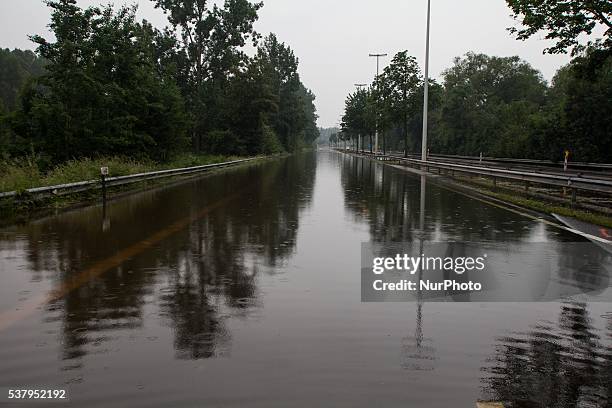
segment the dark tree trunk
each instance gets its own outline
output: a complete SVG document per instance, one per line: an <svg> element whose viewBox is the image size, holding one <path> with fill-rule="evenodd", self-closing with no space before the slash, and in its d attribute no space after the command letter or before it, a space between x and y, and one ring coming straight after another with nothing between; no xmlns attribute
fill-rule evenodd
<svg viewBox="0 0 612 408"><path fill-rule="evenodd" d="M404 141L405 147L404 145L405 151L404 157L407 158L408 156L408 117L407 112L405 112L404 117Z"/></svg>
<svg viewBox="0 0 612 408"><path fill-rule="evenodd" d="M386 155L386 132L384 132L382 133L383 143L383 154Z"/></svg>

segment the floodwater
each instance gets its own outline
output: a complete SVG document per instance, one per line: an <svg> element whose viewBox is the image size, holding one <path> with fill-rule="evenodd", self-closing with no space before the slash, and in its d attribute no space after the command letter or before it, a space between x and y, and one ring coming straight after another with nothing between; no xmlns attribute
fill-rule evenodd
<svg viewBox="0 0 612 408"><path fill-rule="evenodd" d="M422 201L419 176L366 160L325 150L236 168L117 199L106 204L64 212L24 224L0 229L0 388L67 388L71 402L48 406L111 407L305 406L472 407L481 399L510 401L513 407L603 407L612 405L612 312L609 275L589 276L589 285L599 293L599 302L481 303L361 303L360 256L361 242L385 243L418 239L487 242L562 242L583 240L567 232L429 182ZM570 284L582 289L585 283L569 275Z"/></svg>

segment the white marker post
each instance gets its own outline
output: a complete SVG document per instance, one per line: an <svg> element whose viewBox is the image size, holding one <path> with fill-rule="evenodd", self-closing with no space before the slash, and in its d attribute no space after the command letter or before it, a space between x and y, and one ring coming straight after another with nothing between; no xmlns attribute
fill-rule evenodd
<svg viewBox="0 0 612 408"><path fill-rule="evenodd" d="M106 178L109 174L109 168L107 167L101 167L100 170L102 186L103 201L104 200L105 202L106 198Z"/></svg>

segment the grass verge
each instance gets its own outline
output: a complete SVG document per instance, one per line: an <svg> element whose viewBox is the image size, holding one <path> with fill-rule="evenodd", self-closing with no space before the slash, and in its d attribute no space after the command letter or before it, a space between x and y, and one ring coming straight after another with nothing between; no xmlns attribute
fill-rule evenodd
<svg viewBox="0 0 612 408"><path fill-rule="evenodd" d="M555 204L543 202L543 201L502 193L490 191L491 190L477 189L482 193L499 199L508 202L543 213L550 214L554 213L561 215L575 218L579 220L593 224L612 228L612 217L601 214L594 213L581 210L577 210Z"/></svg>
<svg viewBox="0 0 612 408"><path fill-rule="evenodd" d="M433 173L427 174L440 177L444 180L444 184L451 184L461 188L462 187L492 198L543 214L550 215L553 213L564 216L572 217L579 220L608 228L612 228L612 218L608 215L581 209L576 209L557 203L549 202L535 198L523 196L516 191L507 192L497 191L493 191L494 187L492 182L476 182L468 178L462 178L456 177L450 178ZM397 168L404 168L402 165Z"/></svg>
<svg viewBox="0 0 612 408"><path fill-rule="evenodd" d="M482 180L476 181L469 179L455 177L453 180L461 184L465 184L473 187L482 194L529 209L542 213L549 214L555 213L559 215L571 217L579 220L593 224L612 228L612 217L605 213L600 213L578 208L572 208L568 205L564 205L563 203L548 201L539 197L530 197L525 195L517 190L500 188L494 189L493 183L488 180Z"/></svg>
<svg viewBox="0 0 612 408"><path fill-rule="evenodd" d="M157 163L150 161L140 161L129 158L117 157L72 160L57 166L45 173L41 171L35 161L27 158L17 161L8 161L0 162L0 192L16 191L20 192L30 188L57 185L81 181L94 180L100 178L100 167L109 167L110 176L119 176L161 170L204 165L239 159L239 157L232 156L200 155L187 154L179 156L170 161L162 163Z"/></svg>
<svg viewBox="0 0 612 408"><path fill-rule="evenodd" d="M119 176L159 170L189 167L218 163L241 159L236 156L185 155L164 163L147 162L118 157L95 159L87 159L72 161L56 167L47 173L42 174L38 167L26 161L21 165L14 163L0 163L0 183L3 187L0 191L18 191L18 197L0 200L0 226L23 223L35 218L61 210L89 204L100 201L100 192L96 190L89 190L68 194L34 199L25 190L33 187L54 185L80 181L95 180L99 178L100 167L108 165L110 176ZM180 175L161 179L145 180L127 185L111 187L107 190L109 200L132 191L164 185L183 178L196 177L193 175ZM205 174L213 174L223 169L213 169ZM273 157L279 157L283 155L277 155L266 157L261 157L261 160Z"/></svg>

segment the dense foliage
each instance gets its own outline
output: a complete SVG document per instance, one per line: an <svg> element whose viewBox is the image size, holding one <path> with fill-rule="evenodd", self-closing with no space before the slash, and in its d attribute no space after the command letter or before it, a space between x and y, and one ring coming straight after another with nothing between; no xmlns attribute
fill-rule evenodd
<svg viewBox="0 0 612 408"><path fill-rule="evenodd" d="M538 71L517 57L496 57L471 53L456 59L452 67L444 71L442 84L430 82L429 148L432 153L456 154L477 156L481 154L499 157L516 157L561 160L565 150L569 150L573 160L612 162L612 52L610 48L600 46L590 48L559 71L549 87ZM380 147L415 153L420 153L423 92L423 79L416 65L401 52L368 89L358 90L347 96L340 137L357 144L359 134L365 142L360 148L372 149L372 137L377 127L382 136ZM411 72L407 79L396 80L398 72ZM404 65L403 71L398 68L398 64ZM408 84L404 90L401 84Z"/></svg>
<svg viewBox="0 0 612 408"><path fill-rule="evenodd" d="M546 108L546 122L542 125L544 142L542 147L554 152L566 148L575 153L575 156L588 161L602 161L612 163L612 47L589 48L585 54L574 59L570 64L559 71L554 79L548 94L548 104Z"/></svg>
<svg viewBox="0 0 612 408"><path fill-rule="evenodd" d="M498 156L561 160L567 150L574 161L612 162L612 25L611 21L612 3L605 1L506 0L509 6L524 28L509 29L522 41L541 31L546 32L546 38L556 41L555 45L544 52L553 53L572 51L574 58L570 64L560 69L549 86L539 72L518 57L497 57L471 53L455 59L454 65L442 73L442 84L430 81L429 149L433 153ZM361 134L367 141L365 148L372 148L372 134L377 130L382 133L382 146L414 153L420 152L423 82L416 60L404 51L397 54L391 63L369 88L356 91L347 97L339 139L357 141ZM599 24L605 31L601 38L591 38L585 45L580 42L582 34L592 34Z"/></svg>
<svg viewBox="0 0 612 408"><path fill-rule="evenodd" d="M528 64L517 57L502 58L470 53L464 57L456 59L454 66L445 71L442 95L442 102L435 118L436 122L432 129L431 147L432 151L467 155L477 155L481 152L496 156L526 157L537 154L538 150L531 147L531 135L545 101L546 85L540 74Z"/></svg>
<svg viewBox="0 0 612 408"><path fill-rule="evenodd" d="M36 156L39 161L50 165L77 158L119 155L166 162L179 153L188 152L219 154L254 154L296 150L318 139L314 96L301 82L298 73L298 61L291 49L271 34L264 39L252 29L262 3L251 3L247 0L226 0L222 7L203 1L156 0L155 4L167 14L170 26L167 30L154 29L147 21L137 21L134 7L101 7L80 8L75 0L46 0L52 14L50 27L55 39L51 42L39 36L30 37L37 46L36 53L16 50L0 51L0 155L8 157ZM258 48L252 58L244 52L250 42Z"/></svg>
<svg viewBox="0 0 612 408"><path fill-rule="evenodd" d="M44 60L38 57L34 52L18 50L0 49L0 105L7 110L12 110L16 108L18 103L17 99L20 90L31 77L35 77L41 75L44 71Z"/></svg>
<svg viewBox="0 0 612 408"><path fill-rule="evenodd" d="M554 0L506 0L514 15L515 19L521 22L522 28L511 27L509 31L515 34L519 40L524 40L541 31L547 32L545 38L556 41L555 45L544 51L550 53L565 53L571 48L573 55L584 49L584 45L580 43L580 35L591 35L599 24L605 30L603 38L596 40L609 48L612 36L612 3L608 0L568 0L564 1ZM588 45L594 45L590 41Z"/></svg>

